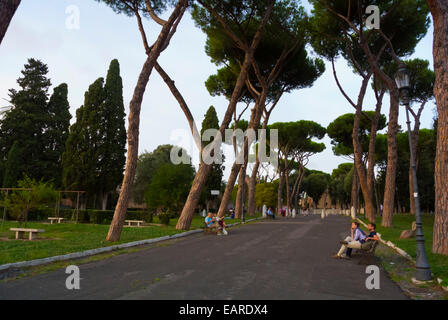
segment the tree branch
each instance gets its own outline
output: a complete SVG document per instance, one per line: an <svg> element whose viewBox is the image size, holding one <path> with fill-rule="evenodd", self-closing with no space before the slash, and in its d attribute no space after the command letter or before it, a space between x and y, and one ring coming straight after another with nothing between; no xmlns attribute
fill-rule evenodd
<svg viewBox="0 0 448 320"><path fill-rule="evenodd" d="M153 20L157 23L162 26L164 26L167 22L156 15L150 3L150 0L145 0L147 10Z"/></svg>

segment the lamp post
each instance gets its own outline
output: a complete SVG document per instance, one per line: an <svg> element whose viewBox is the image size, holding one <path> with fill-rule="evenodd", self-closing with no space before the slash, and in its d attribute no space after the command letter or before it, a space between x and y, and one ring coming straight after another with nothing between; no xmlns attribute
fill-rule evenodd
<svg viewBox="0 0 448 320"><path fill-rule="evenodd" d="M416 165L413 152L413 144L411 134L412 134L411 130L409 113L410 103L409 99L410 79L410 75L404 63L401 63L395 76L395 80L400 94L402 104L405 106L410 150L410 156L412 175L414 193L416 226L416 240L417 244L416 251L416 264L415 279L421 281L427 281L432 279L430 267L426 254L424 234L423 232L421 214L416 171Z"/></svg>

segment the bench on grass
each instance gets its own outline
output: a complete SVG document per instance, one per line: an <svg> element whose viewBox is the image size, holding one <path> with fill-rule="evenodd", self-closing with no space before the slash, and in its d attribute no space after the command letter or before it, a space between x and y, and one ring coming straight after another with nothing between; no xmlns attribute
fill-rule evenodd
<svg viewBox="0 0 448 320"><path fill-rule="evenodd" d="M58 224L62 223L62 221L66 219L63 218L53 217L48 217L48 220L50 220L50 224L53 224L56 220Z"/></svg>
<svg viewBox="0 0 448 320"><path fill-rule="evenodd" d="M27 231L29 234L28 240L33 240L37 239L38 233L46 232L44 231L46 230L36 229L18 228L10 228L10 231L16 232L15 240L21 239L25 239L25 237L24 236Z"/></svg>
<svg viewBox="0 0 448 320"><path fill-rule="evenodd" d="M140 225L144 223L144 221L140 220L125 220L125 223L129 224L127 225L129 226L133 226L134 224L138 227L142 226Z"/></svg>

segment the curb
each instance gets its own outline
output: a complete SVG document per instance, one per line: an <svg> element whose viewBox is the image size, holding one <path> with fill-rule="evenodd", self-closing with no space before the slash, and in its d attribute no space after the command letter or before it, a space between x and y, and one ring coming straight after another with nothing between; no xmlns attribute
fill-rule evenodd
<svg viewBox="0 0 448 320"><path fill-rule="evenodd" d="M0 272L6 271L12 268L22 268L26 267L37 266L59 261L63 261L81 258L95 255L122 249L149 244L151 244L163 241L185 237L193 234L205 232L202 228L176 234L150 239L142 240L131 242L105 247L79 252L56 256L26 261L11 263L0 265ZM246 221L245 223L253 221L262 219L264 218L255 218ZM227 226L230 227L235 226L244 223L238 222Z"/></svg>

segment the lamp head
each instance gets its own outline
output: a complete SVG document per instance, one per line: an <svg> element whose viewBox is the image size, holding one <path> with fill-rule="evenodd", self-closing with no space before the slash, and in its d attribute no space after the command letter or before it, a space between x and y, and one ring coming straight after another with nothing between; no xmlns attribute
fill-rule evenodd
<svg viewBox="0 0 448 320"><path fill-rule="evenodd" d="M403 105L409 105L409 101L410 79L410 74L406 66L403 62L401 62L395 75L395 81L399 90L400 95Z"/></svg>
<svg viewBox="0 0 448 320"><path fill-rule="evenodd" d="M410 87L410 74L406 66L403 62L401 62L398 68L398 70L395 76L395 81L399 90L401 91L405 89L409 89Z"/></svg>

